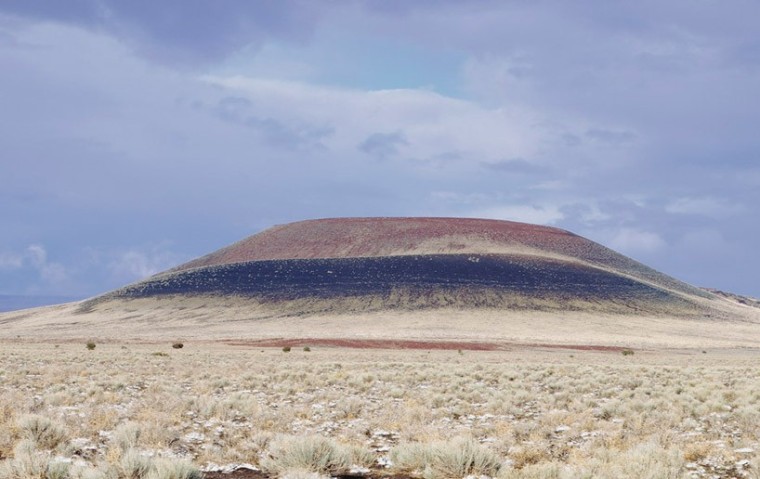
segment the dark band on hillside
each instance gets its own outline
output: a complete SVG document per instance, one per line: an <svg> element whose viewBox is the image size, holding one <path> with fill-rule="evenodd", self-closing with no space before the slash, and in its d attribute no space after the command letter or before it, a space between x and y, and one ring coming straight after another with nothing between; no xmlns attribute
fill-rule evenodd
<svg viewBox="0 0 760 479"><path fill-rule="evenodd" d="M347 296L386 295L397 289L453 291L461 290L511 292L555 299L611 300L619 298L667 301L674 295L666 291L626 277L584 265L552 259L523 256L489 255L416 255L406 256L360 258L269 260L208 267L174 273L153 278L114 292L110 297L137 298L164 295L212 294L250 296L272 301L291 300L307 297L327 299Z"/></svg>

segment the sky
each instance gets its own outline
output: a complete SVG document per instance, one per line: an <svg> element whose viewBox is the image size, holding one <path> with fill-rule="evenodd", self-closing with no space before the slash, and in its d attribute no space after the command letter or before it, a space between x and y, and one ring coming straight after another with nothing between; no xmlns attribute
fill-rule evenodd
<svg viewBox="0 0 760 479"><path fill-rule="evenodd" d="M760 203L760 3L753 1L673 0L669 1L455 0L214 1L190 0L2 0L0 12L0 295L88 297L119 287L214 250L276 224L312 218L356 216L452 216L494 218L556 226L580 234L691 284L760 297L759 219L755 209Z"/></svg>

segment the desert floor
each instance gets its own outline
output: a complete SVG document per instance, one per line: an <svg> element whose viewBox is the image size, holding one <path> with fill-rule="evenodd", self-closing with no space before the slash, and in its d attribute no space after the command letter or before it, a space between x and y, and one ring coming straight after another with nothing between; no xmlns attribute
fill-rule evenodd
<svg viewBox="0 0 760 479"><path fill-rule="evenodd" d="M760 310L722 300L710 302L711 307L719 305L726 317L703 317L691 319L662 315L611 314L603 311L573 310L571 302L565 302L560 306L571 311L550 310L558 304L547 305L548 310L470 310L447 308L414 311L356 312L341 314L328 313L307 315L287 314L286 308L319 310L319 305L296 302L274 308L246 298L197 296L176 298L147 298L125 301L106 301L83 311L83 302L0 314L0 341L53 339L110 341L180 340L189 341L237 339L246 340L288 338L399 340L413 338L428 341L462 341L496 343L601 345L636 349L713 348L760 348ZM349 312L354 305L348 299L340 308ZM359 298L354 301L364 307L367 298Z"/></svg>
<svg viewBox="0 0 760 479"><path fill-rule="evenodd" d="M468 476L556 478L760 477L760 350L751 348L594 350L512 345L497 351L446 349L338 349L323 343L291 345L290 350L247 343L185 342L180 350L167 341L151 343L96 343L92 351L81 341L39 343L7 340L0 344L0 478L93 479L193 479L203 472L209 477L306 477L335 476L455 478Z"/></svg>

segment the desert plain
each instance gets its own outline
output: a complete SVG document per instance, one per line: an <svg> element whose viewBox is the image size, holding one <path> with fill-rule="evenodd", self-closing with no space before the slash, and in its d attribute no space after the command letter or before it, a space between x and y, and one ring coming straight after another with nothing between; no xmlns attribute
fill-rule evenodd
<svg viewBox="0 0 760 479"><path fill-rule="evenodd" d="M420 342L393 349L331 346L325 342L298 342L284 347L240 341L188 341L180 349L177 342L96 341L92 350L79 340L35 342L3 340L0 357L0 477L62 479L231 477L384 477L617 478L760 477L760 361L760 351L753 348L603 348L502 344L498 350L472 350L474 343L463 343L464 349L438 349Z"/></svg>
<svg viewBox="0 0 760 479"><path fill-rule="evenodd" d="M184 265L86 301L0 314L0 479L101 479L436 478L760 478L760 301L687 285L568 231L519 223L447 218L360 218L307 221L276 227Z"/></svg>

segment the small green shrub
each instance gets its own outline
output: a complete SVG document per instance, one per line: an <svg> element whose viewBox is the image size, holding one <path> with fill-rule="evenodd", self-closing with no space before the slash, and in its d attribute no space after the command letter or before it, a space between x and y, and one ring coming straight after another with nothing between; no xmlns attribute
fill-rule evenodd
<svg viewBox="0 0 760 479"><path fill-rule="evenodd" d="M312 349L308 346L305 346L303 349L303 351L308 352L312 351L310 350Z"/></svg>
<svg viewBox="0 0 760 479"><path fill-rule="evenodd" d="M172 348L177 349L182 349L184 346L185 345L181 342L176 342L172 344Z"/></svg>
<svg viewBox="0 0 760 479"><path fill-rule="evenodd" d="M291 351L291 347L289 346L284 346L282 349L283 352L287 352L286 353Z"/></svg>
<svg viewBox="0 0 760 479"><path fill-rule="evenodd" d="M634 355L634 351L631 349L623 349L621 352L623 356L627 356Z"/></svg>
<svg viewBox="0 0 760 479"><path fill-rule="evenodd" d="M94 350L96 347L96 343L92 341L88 341L86 344L86 348L89 350Z"/></svg>
<svg viewBox="0 0 760 479"><path fill-rule="evenodd" d="M152 355L154 356L163 357L167 357L169 356L168 353L164 352L153 352Z"/></svg>

